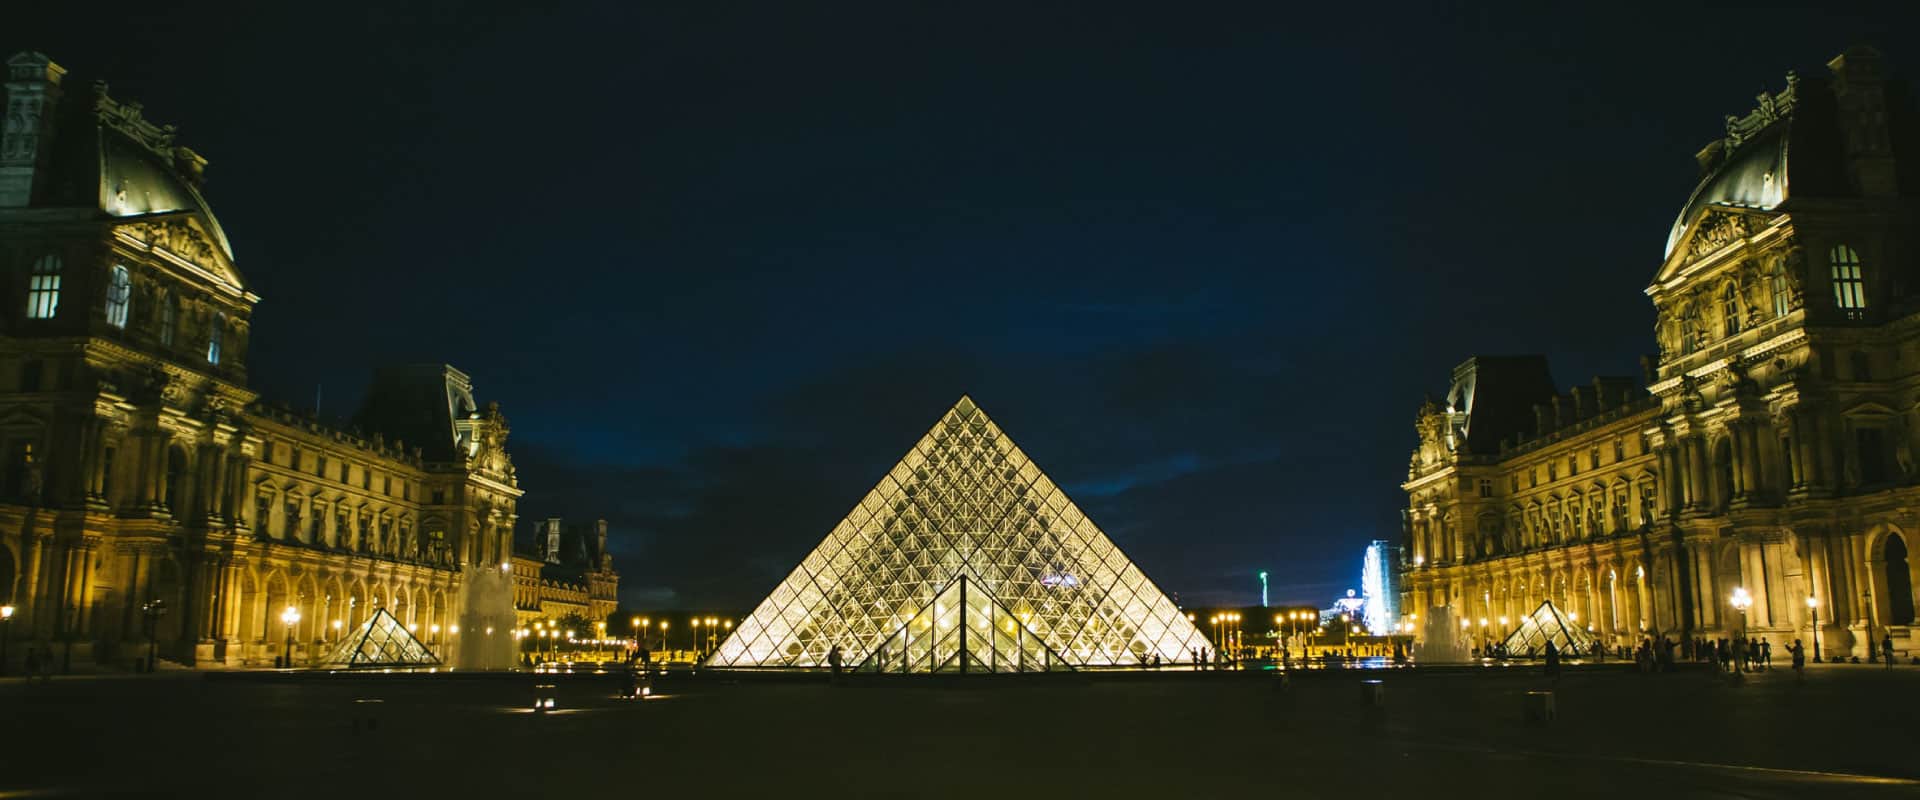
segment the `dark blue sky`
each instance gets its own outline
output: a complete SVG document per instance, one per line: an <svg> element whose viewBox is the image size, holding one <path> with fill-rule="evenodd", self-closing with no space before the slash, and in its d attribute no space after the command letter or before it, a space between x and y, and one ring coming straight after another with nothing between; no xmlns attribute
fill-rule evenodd
<svg viewBox="0 0 1920 800"><path fill-rule="evenodd" d="M1415 409L1471 353L1549 352L1563 387L1599 374L1637 375L1653 317L1642 290L1695 175L1691 155L1792 68L1813 74L1846 45L1876 43L1906 75L1920 68L1913 3L1726 6L1534 3L1501 10L1349 3L1306 13L1288 4L1105 4L1050 10L983 4L558 4L559 10L395 1L378 10L185 3L108 20L94 7L0 31L0 46L44 50L84 81L102 77L211 160L209 194L259 295L252 355L255 388L302 406L325 384L325 413L348 414L376 362L450 361L507 410L524 488L522 519L608 517L629 602L729 609L755 603L962 392L970 393L1165 588L1190 603L1255 602L1258 569L1272 572L1275 601L1322 601L1357 582L1365 541L1395 534Z"/></svg>

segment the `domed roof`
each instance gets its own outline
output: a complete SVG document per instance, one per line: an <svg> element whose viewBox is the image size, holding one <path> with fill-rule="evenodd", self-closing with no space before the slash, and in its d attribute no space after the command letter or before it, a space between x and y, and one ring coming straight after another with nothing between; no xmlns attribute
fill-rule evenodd
<svg viewBox="0 0 1920 800"><path fill-rule="evenodd" d="M1670 256L1689 226L1710 206L1771 210L1783 203L1788 195L1790 120L1782 119L1738 146L1734 152L1706 175L1697 186L1671 228L1663 256Z"/></svg>
<svg viewBox="0 0 1920 800"><path fill-rule="evenodd" d="M186 212L195 215L229 261L233 260L232 247L209 205L195 186L183 178L174 164L163 163L158 153L110 126L103 125L96 129L99 136L99 208L114 217L135 217Z"/></svg>

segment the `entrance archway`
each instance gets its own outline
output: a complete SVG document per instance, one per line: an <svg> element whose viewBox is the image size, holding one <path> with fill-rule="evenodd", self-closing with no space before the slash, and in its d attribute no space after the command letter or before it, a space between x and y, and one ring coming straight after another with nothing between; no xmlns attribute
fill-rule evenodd
<svg viewBox="0 0 1920 800"><path fill-rule="evenodd" d="M1888 624L1905 625L1912 624L1915 618L1915 610L1907 548L1901 535L1889 532L1883 546L1883 564L1885 585L1888 593Z"/></svg>

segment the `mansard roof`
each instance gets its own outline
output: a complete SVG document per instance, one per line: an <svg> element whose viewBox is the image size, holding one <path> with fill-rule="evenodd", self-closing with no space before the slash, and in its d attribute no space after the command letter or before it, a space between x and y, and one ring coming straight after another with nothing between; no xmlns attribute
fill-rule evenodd
<svg viewBox="0 0 1920 800"><path fill-rule="evenodd" d="M142 104L111 98L106 82L94 82L86 91L63 93L52 113L56 119L48 164L48 180L39 183L27 206L42 209L84 209L105 220L170 222L185 221L212 246L214 264L200 264L238 293L246 290L245 282L235 267L232 246L201 190L207 159L176 143L176 128L146 120ZM7 59L9 74L15 76L49 74L57 77L65 72L40 53L22 52Z"/></svg>
<svg viewBox="0 0 1920 800"><path fill-rule="evenodd" d="M1860 191L1848 169L1846 121L1841 113L1837 93L1844 90L1847 70L1880 82L1880 55L1870 48L1855 48L1830 63L1834 76L1802 77L1789 72L1784 90L1758 94L1755 108L1742 117L1726 117L1726 135L1708 144L1697 156L1703 175L1670 228L1663 257L1670 259L1691 230L1712 207L1766 211L1791 209L1795 198L1837 199L1859 197ZM1904 155L1916 132L1910 121L1912 110L1907 84L1888 80L1883 98L1895 156ZM1912 197L1920 187L1920 165L1905 163L1899 193Z"/></svg>

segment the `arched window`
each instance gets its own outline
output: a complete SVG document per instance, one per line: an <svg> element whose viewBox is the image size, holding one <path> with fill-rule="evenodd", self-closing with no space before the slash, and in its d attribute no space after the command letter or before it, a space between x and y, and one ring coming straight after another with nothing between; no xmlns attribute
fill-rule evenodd
<svg viewBox="0 0 1920 800"><path fill-rule="evenodd" d="M49 254L41 257L33 265L29 281L27 301L27 316L32 319L54 319L57 310L61 278L62 262L58 255Z"/></svg>
<svg viewBox="0 0 1920 800"><path fill-rule="evenodd" d="M1790 286L1788 280L1786 259L1782 258L1773 259L1770 277L1770 284L1773 312L1776 317L1785 317L1791 310Z"/></svg>
<svg viewBox="0 0 1920 800"><path fill-rule="evenodd" d="M206 358L209 365L216 365L220 364L222 342L225 323L225 314L215 313L212 319Z"/></svg>
<svg viewBox="0 0 1920 800"><path fill-rule="evenodd" d="M115 265L111 269L106 298L106 320L109 325L121 329L125 328L129 317L131 294L131 282L128 270L123 265Z"/></svg>
<svg viewBox="0 0 1920 800"><path fill-rule="evenodd" d="M1854 319L1863 318L1866 305L1862 265L1856 252L1844 244L1833 247L1829 255L1836 308L1843 310L1848 318Z"/></svg>
<svg viewBox="0 0 1920 800"><path fill-rule="evenodd" d="M159 313L159 338L162 345L168 347L173 346L177 327L177 300L171 292L166 292L161 299Z"/></svg>

